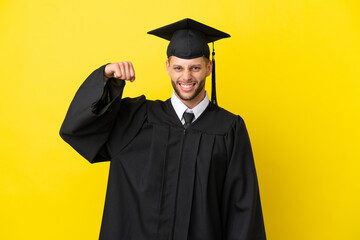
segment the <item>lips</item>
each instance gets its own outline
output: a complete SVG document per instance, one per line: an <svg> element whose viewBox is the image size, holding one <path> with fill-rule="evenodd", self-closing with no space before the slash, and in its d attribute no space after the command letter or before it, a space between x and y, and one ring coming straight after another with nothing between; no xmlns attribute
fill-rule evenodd
<svg viewBox="0 0 360 240"><path fill-rule="evenodd" d="M195 85L197 84L195 83L178 83L182 91L189 92L193 90Z"/></svg>

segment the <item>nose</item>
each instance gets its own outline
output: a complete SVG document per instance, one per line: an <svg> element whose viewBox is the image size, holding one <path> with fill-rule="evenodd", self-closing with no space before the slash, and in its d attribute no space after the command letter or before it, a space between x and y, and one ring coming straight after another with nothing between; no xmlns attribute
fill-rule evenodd
<svg viewBox="0 0 360 240"><path fill-rule="evenodd" d="M188 81L191 80L192 76L191 75L191 71L189 69L185 69L183 73L183 79L184 81Z"/></svg>

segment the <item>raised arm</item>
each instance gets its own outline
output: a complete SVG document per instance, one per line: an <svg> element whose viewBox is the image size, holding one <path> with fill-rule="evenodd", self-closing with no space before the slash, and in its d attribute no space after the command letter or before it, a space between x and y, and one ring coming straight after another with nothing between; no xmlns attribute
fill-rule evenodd
<svg viewBox="0 0 360 240"><path fill-rule="evenodd" d="M85 81L80 87L71 103L63 123L60 130L60 136L91 163L110 160L111 156L111 149L108 148L107 142L115 125L120 122L122 125L117 127L118 134L124 134L121 132L130 127L137 128L141 127L140 124L144 115L145 107L141 107L145 104L145 97L141 97L133 99L130 98L122 99L122 96L125 84L125 80L135 81L135 73L131 62L121 62L119 63L114 63L103 66L91 73ZM136 119L131 122L125 119ZM144 111L137 111L142 108ZM124 139L130 138L125 136Z"/></svg>

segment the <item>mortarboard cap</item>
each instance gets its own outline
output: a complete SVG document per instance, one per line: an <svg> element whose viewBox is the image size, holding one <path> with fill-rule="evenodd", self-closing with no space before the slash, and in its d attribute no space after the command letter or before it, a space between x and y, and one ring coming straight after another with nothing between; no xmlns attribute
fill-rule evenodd
<svg viewBox="0 0 360 240"><path fill-rule="evenodd" d="M182 20L148 32L148 33L165 39L170 41L167 50L167 57L174 56L185 59L191 59L201 57L203 56L209 58L210 53L208 43L213 42L220 39L230 37L230 35L226 33L213 28L191 19L187 18ZM212 94L211 101L217 106L216 96L215 85L215 62L214 57L215 53L213 48L212 59L213 63L212 80Z"/></svg>
<svg viewBox="0 0 360 240"><path fill-rule="evenodd" d="M204 56L208 58L210 54L209 50L208 43L213 42L220 39L230 37L230 35L201 23L188 18L182 20L148 32L148 33L165 39L170 41L167 51L167 57L174 56L185 59L190 59L199 57Z"/></svg>

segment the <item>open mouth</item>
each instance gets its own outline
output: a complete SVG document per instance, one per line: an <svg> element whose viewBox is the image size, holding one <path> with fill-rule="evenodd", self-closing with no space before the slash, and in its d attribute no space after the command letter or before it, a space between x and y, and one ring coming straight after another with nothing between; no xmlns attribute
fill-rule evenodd
<svg viewBox="0 0 360 240"><path fill-rule="evenodd" d="M187 92L193 90L193 89L196 84L195 82L193 83L178 83L180 87L182 90Z"/></svg>

